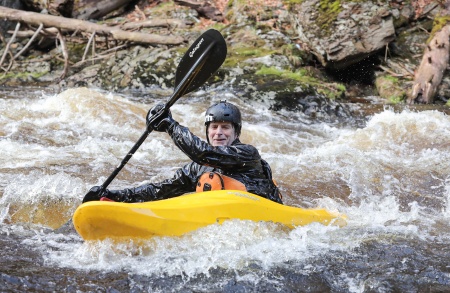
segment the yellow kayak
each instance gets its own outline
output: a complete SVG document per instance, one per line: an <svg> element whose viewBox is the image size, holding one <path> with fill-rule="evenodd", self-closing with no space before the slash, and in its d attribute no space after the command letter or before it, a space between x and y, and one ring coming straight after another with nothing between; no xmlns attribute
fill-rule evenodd
<svg viewBox="0 0 450 293"><path fill-rule="evenodd" d="M94 201L85 203L79 206L72 217L75 228L82 238L86 240L101 240L107 238L134 238L143 239L155 236L178 236L202 227L232 219L275 222L283 224L290 228L309 224L314 222L342 226L346 225L346 215L330 212L324 209L305 209L279 204L248 192L228 190L222 190L188 194L170 199L140 203L124 203L104 201Z"/></svg>

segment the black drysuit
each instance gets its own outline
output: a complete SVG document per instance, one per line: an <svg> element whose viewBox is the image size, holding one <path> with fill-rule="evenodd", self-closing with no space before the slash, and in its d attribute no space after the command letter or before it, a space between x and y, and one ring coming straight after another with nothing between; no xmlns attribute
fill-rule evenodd
<svg viewBox="0 0 450 293"><path fill-rule="evenodd" d="M159 183L150 183L138 187L121 190L107 190L105 196L113 200L123 202L138 202L151 201L169 198L196 191L196 186L199 179L203 173L212 171L220 173L242 182L245 186L248 192L255 194L279 203L282 203L280 194L272 179L272 174L268 163L261 159L260 155L257 149L250 145L241 143L238 138L229 146L212 146L190 132L187 128L176 123L170 130L169 133L176 146L186 154L193 162L189 163L177 170L173 178L165 180Z"/></svg>

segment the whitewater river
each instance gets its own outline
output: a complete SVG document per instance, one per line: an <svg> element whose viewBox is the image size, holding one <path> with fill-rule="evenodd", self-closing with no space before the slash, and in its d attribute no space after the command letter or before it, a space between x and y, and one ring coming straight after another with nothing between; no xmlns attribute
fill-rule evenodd
<svg viewBox="0 0 450 293"><path fill-rule="evenodd" d="M80 88L54 92L47 89L3 89L0 95L0 292L366 292L450 292L450 117L439 111L381 110L362 123L313 122L300 113L270 111L265 103L242 101L222 89L197 92L179 100L172 108L173 117L204 138L203 114L208 106L222 98L240 105L244 119L242 141L255 145L270 164L284 195L285 204L304 207L321 207L347 214L348 226L341 228L314 224L289 230L272 223L257 223L246 221L231 221L207 227L181 237L157 237L142 243L85 242L70 228L58 229L69 220L90 186L101 184L144 132L146 113L156 101L165 101L171 90L149 90L147 94L117 94ZM136 186L147 181L158 181L171 176L175 169L189 160L174 146L166 133L152 133L109 187L116 188Z"/></svg>

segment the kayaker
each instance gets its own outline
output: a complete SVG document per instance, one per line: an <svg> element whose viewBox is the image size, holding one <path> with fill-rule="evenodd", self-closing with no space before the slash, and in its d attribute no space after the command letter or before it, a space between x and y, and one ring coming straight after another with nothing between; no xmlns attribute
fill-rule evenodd
<svg viewBox="0 0 450 293"><path fill-rule="evenodd" d="M165 199L196 191L198 192L221 189L236 190L244 190L282 204L281 195L272 178L272 174L269 164L262 159L257 149L251 145L241 143L239 139L242 127L241 114L239 108L232 104L225 101L221 101L207 109L205 116L206 135L207 141L202 140L172 118L170 111L155 119L154 114L164 106L160 103L150 110L146 118L147 126L155 131L168 133L177 147L187 155L192 161L176 171L173 178L165 180L159 183L150 183L138 187L119 190L107 190L102 191L100 186L95 186L85 195L83 202L98 200L105 198L120 202L141 202Z"/></svg>

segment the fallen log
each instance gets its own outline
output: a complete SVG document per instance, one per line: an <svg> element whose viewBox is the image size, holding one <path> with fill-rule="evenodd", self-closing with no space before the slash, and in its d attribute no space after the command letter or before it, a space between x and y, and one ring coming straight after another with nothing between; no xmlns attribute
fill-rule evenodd
<svg viewBox="0 0 450 293"><path fill-rule="evenodd" d="M0 19L5 19L11 21L16 21L38 26L42 24L46 27L55 27L62 30L73 31L81 31L112 36L116 40L133 42L138 43L152 44L179 45L184 41L182 37L176 36L163 36L154 34L150 34L138 32L131 32L123 30L118 27L111 27L77 19L73 19L62 17L31 12L12 9L0 6Z"/></svg>
<svg viewBox="0 0 450 293"><path fill-rule="evenodd" d="M429 104L434 102L437 89L441 82L445 71L448 67L449 59L450 41L449 43L450 29L450 0L447 0L445 12L446 14L437 17L434 22L434 26L431 37L425 49L423 57L418 69L416 71L411 92L408 98L408 104L421 103Z"/></svg>
<svg viewBox="0 0 450 293"><path fill-rule="evenodd" d="M193 24L193 22L186 21L178 19L150 19L148 20L136 22L131 22L125 23L121 25L121 28L125 30L133 30L142 28L155 27L174 27L183 28L194 25Z"/></svg>
<svg viewBox="0 0 450 293"><path fill-rule="evenodd" d="M449 60L449 47L450 25L446 25L442 30L438 32L427 46L424 53L420 66L416 72L412 89L411 94L408 100L408 104L420 103L424 103L426 104L433 103L437 88L441 83L444 73L447 68Z"/></svg>

